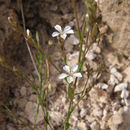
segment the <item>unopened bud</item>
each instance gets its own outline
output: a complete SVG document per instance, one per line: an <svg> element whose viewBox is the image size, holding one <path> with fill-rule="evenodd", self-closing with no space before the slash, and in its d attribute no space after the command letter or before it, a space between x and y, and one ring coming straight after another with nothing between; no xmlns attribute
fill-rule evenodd
<svg viewBox="0 0 130 130"><path fill-rule="evenodd" d="M26 30L27 36L30 36L30 30L28 29Z"/></svg>
<svg viewBox="0 0 130 130"><path fill-rule="evenodd" d="M87 19L89 16L88 12L86 15Z"/></svg>

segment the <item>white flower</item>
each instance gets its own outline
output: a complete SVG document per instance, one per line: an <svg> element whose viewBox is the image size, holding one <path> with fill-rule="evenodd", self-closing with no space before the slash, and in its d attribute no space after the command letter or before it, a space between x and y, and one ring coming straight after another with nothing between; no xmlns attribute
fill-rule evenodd
<svg viewBox="0 0 130 130"><path fill-rule="evenodd" d="M128 84L126 83L121 83L115 87L114 92L118 92L123 90L127 88L128 86Z"/></svg>
<svg viewBox="0 0 130 130"><path fill-rule="evenodd" d="M112 74L111 73L109 83L114 86L114 85L119 83L119 82L116 77Z"/></svg>
<svg viewBox="0 0 130 130"><path fill-rule="evenodd" d="M112 75L113 74L119 81L122 81L123 77L121 73L119 73L115 67L112 67L110 71Z"/></svg>
<svg viewBox="0 0 130 130"><path fill-rule="evenodd" d="M127 90L126 90L128 86L128 84L126 83L121 83L115 87L114 92L118 92L121 91L121 96L120 94L121 98L126 99L127 99L129 95L129 91Z"/></svg>
<svg viewBox="0 0 130 130"><path fill-rule="evenodd" d="M56 37L59 36L65 40L67 36L67 34L73 34L75 32L71 28L70 26L66 26L63 31L60 25L56 25L54 28L57 30L56 32L54 32L52 33L52 37ZM59 31L57 32L57 31Z"/></svg>
<svg viewBox="0 0 130 130"><path fill-rule="evenodd" d="M129 95L129 91L125 89L123 89L121 94L121 98L127 99Z"/></svg>
<svg viewBox="0 0 130 130"><path fill-rule="evenodd" d="M83 77L82 76L80 72L77 72L78 68L78 65L71 66L73 67L71 68L67 65L66 64L63 68L64 71L65 69L66 73L64 73L60 74L59 79L65 79L66 78L68 83L70 83L68 84L72 83L75 77L79 78Z"/></svg>

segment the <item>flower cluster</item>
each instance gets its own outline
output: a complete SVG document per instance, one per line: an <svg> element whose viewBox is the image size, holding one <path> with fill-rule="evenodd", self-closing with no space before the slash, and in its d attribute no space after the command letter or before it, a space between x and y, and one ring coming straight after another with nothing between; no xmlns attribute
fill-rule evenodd
<svg viewBox="0 0 130 130"><path fill-rule="evenodd" d="M57 37L57 36L60 36L61 38L65 40L67 36L67 34L74 34L74 31L71 28L70 26L67 26L64 28L64 30L61 27L60 25L56 25L54 28L57 30L56 32L54 32L52 33L52 37ZM57 31L59 31L57 32Z"/></svg>
<svg viewBox="0 0 130 130"><path fill-rule="evenodd" d="M68 65L65 65L63 68L64 71L65 69L66 73L62 73L59 77L59 79L65 79L66 77L66 79L69 84L73 82L75 77L80 78L82 77L82 74L80 72L76 72L78 71L78 65L75 65L70 68Z"/></svg>

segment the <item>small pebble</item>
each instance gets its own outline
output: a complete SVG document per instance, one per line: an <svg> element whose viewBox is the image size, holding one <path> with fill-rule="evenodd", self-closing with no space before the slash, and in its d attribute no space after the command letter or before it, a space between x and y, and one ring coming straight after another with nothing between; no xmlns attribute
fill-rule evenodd
<svg viewBox="0 0 130 130"><path fill-rule="evenodd" d="M20 90L20 94L23 96L26 96L27 92L26 94L26 87L22 87Z"/></svg>
<svg viewBox="0 0 130 130"><path fill-rule="evenodd" d="M84 108L82 108L80 112L80 117L83 118L86 116L87 110Z"/></svg>

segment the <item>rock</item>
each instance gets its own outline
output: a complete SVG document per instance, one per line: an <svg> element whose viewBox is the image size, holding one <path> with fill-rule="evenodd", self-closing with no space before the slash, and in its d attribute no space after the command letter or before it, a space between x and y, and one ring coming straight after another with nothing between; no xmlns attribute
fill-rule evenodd
<svg viewBox="0 0 130 130"><path fill-rule="evenodd" d="M96 117L100 117L99 118L103 115L103 112L100 107L98 107L98 106L94 108L92 112L92 115Z"/></svg>
<svg viewBox="0 0 130 130"><path fill-rule="evenodd" d="M19 97L20 95L19 89L16 88L14 91L14 93L15 97Z"/></svg>
<svg viewBox="0 0 130 130"><path fill-rule="evenodd" d="M74 53L72 55L67 56L67 63L70 66L74 65L73 65L78 63L78 55L79 55L79 52L75 52L75 54ZM70 58L68 59L68 58ZM71 59L69 60L69 59Z"/></svg>
<svg viewBox="0 0 130 130"><path fill-rule="evenodd" d="M22 96L26 96L27 92L26 94L26 87L23 86L20 90L21 97Z"/></svg>
<svg viewBox="0 0 130 130"><path fill-rule="evenodd" d="M37 104L36 103L28 102L25 107L25 112L27 116L27 118L31 121L29 122L34 123L34 119L36 112ZM43 122L43 118L44 120L42 109L40 105L39 110L39 112L37 120L37 123L41 122L42 120Z"/></svg>
<svg viewBox="0 0 130 130"><path fill-rule="evenodd" d="M82 108L80 112L80 117L83 118L86 116L87 112L88 111L84 108Z"/></svg>
<svg viewBox="0 0 130 130"><path fill-rule="evenodd" d="M97 88L92 88L90 92L89 93L92 104L93 106L94 104L97 108L97 101L98 103L102 103L105 104L103 103L107 104L109 99L109 97L106 92L101 89Z"/></svg>
<svg viewBox="0 0 130 130"><path fill-rule="evenodd" d="M89 66L91 66L91 68L95 71L97 71L98 67L99 67L97 63L97 62L91 60L90 62L89 60Z"/></svg>
<svg viewBox="0 0 130 130"><path fill-rule="evenodd" d="M86 115L85 120L86 120L90 123L94 122L95 119L96 118L91 115Z"/></svg>
<svg viewBox="0 0 130 130"><path fill-rule="evenodd" d="M102 53L101 52L101 50L97 43L94 43L92 47L93 52L94 52L98 54Z"/></svg>
<svg viewBox="0 0 130 130"><path fill-rule="evenodd" d="M113 74L117 72L117 71L116 67L112 67L110 71L111 74Z"/></svg>
<svg viewBox="0 0 130 130"><path fill-rule="evenodd" d="M54 124L59 126L59 124L60 126L63 120L63 114L59 112L55 111L50 111L49 113L50 117Z"/></svg>
<svg viewBox="0 0 130 130"><path fill-rule="evenodd" d="M27 105L27 100L23 98L21 98L18 103L18 106L23 110L24 110L26 103Z"/></svg>
<svg viewBox="0 0 130 130"><path fill-rule="evenodd" d="M106 90L108 89L108 85L104 83L98 83L96 86L96 87L101 88L105 90Z"/></svg>
<svg viewBox="0 0 130 130"><path fill-rule="evenodd" d="M71 54L69 52L68 56L67 54L68 60L72 60L74 56L75 57L78 57L79 55L79 51L76 51Z"/></svg>
<svg viewBox="0 0 130 130"><path fill-rule="evenodd" d="M36 102L37 100L37 95L36 94L32 94L29 99L31 102Z"/></svg>
<svg viewBox="0 0 130 130"><path fill-rule="evenodd" d="M71 128L69 129L71 130L79 130L76 126Z"/></svg>
<svg viewBox="0 0 130 130"><path fill-rule="evenodd" d="M7 127L7 130L15 130L14 126L12 124L9 124L5 127Z"/></svg>
<svg viewBox="0 0 130 130"><path fill-rule="evenodd" d="M75 35L70 35L70 37L65 41L69 43L67 44L78 45L79 43L79 39L74 36Z"/></svg>
<svg viewBox="0 0 130 130"><path fill-rule="evenodd" d="M106 125L107 124L106 121L105 122L104 120L100 122L100 129L103 130L107 130L108 129Z"/></svg>
<svg viewBox="0 0 130 130"><path fill-rule="evenodd" d="M90 126L92 130L100 130L100 128L99 124L95 121L93 122L92 122Z"/></svg>
<svg viewBox="0 0 130 130"><path fill-rule="evenodd" d="M96 57L96 53L95 55L92 51L88 51L88 52L85 57L89 60L94 60Z"/></svg>
<svg viewBox="0 0 130 130"><path fill-rule="evenodd" d="M130 82L130 66L128 66L124 71L125 76L124 81L125 82Z"/></svg>
<svg viewBox="0 0 130 130"><path fill-rule="evenodd" d="M123 123L123 118L122 113L118 112L116 113L108 120L108 124L111 130L117 130L119 125Z"/></svg>
<svg viewBox="0 0 130 130"><path fill-rule="evenodd" d="M127 112L123 112L123 123L119 125L121 126L117 129L120 130L130 130L130 126L129 128L130 124L130 108Z"/></svg>
<svg viewBox="0 0 130 130"><path fill-rule="evenodd" d="M103 34L107 32L108 28L108 26L106 25L101 27L100 26L99 30L101 34Z"/></svg>
<svg viewBox="0 0 130 130"><path fill-rule="evenodd" d="M79 130L88 130L86 123L83 121L78 121L77 127L78 125Z"/></svg>
<svg viewBox="0 0 130 130"><path fill-rule="evenodd" d="M113 66L117 65L120 66L122 65L119 61L117 56L115 55L111 52L105 51L107 52L104 52L105 59L107 59L108 63Z"/></svg>
<svg viewBox="0 0 130 130"><path fill-rule="evenodd" d="M52 59L56 61L59 61L61 59L62 55L61 53L57 51L58 52L54 52L52 56Z"/></svg>
<svg viewBox="0 0 130 130"><path fill-rule="evenodd" d="M102 16L102 20L109 26L112 31L113 35L112 42L108 41L110 46L115 49L119 52L128 56L129 56L130 52L130 40L128 36L130 32L129 20L130 14L130 10L129 6L130 6L129 0L111 0L113 1L107 0L102 0L102 1L99 5L100 11L101 9ZM106 37L107 39L108 37L111 33Z"/></svg>
<svg viewBox="0 0 130 130"><path fill-rule="evenodd" d="M70 38L69 36L65 42L64 46L67 52L72 52L73 50L73 45L75 45L79 44L79 40L73 35L70 36Z"/></svg>

